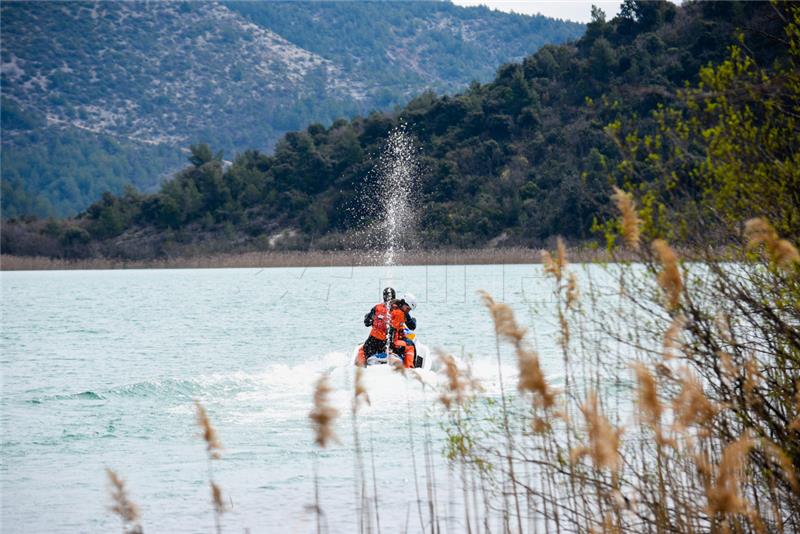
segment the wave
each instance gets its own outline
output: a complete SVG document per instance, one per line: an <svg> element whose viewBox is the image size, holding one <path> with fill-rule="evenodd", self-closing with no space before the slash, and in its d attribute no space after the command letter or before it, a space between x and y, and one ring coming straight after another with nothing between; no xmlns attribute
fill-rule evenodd
<svg viewBox="0 0 800 534"><path fill-rule="evenodd" d="M268 390L288 392L293 390L304 389L306 384L310 384L318 377L320 372L334 372L338 368L343 367L348 359L344 353L330 353L317 360L291 365L279 363L270 365L266 369L252 373L236 371L186 378L168 378L124 384L105 389L95 389L74 393L60 393L41 396L26 400L31 404L38 404L63 401L107 401L113 399L141 399L156 398L171 401L188 401L198 398L229 398L255 391Z"/></svg>
<svg viewBox="0 0 800 534"><path fill-rule="evenodd" d="M106 402L117 399L156 399L171 404L186 405L197 398L205 402L231 402L242 405L264 404L284 400L295 399L285 406L294 409L306 402L310 402L314 384L321 374L328 374L332 385L344 404L352 390L354 368L351 354L344 352L331 352L317 358L298 363L273 363L255 372L236 371L185 378L172 377L124 384L104 389L89 389L76 393L63 393L41 396L26 401L33 404L70 401L79 402ZM386 368L370 368L364 378L371 397L395 403L399 398L429 399L433 391L445 378L435 371L416 371L418 380L407 378ZM471 362L473 376L482 383L485 393L491 395L499 393L497 362L489 359L476 359ZM516 379L517 367L504 363L502 367L504 378L510 383ZM272 410L280 411L277 405L272 404Z"/></svg>
<svg viewBox="0 0 800 534"><path fill-rule="evenodd" d="M232 375L225 378L213 378L199 377L195 379L179 379L171 378L126 384L98 391L90 390L72 394L58 394L48 395L31 399L27 402L34 404L59 401L105 401L115 398L157 398L177 400L194 398L201 395L223 394L227 392L235 392L246 386L248 381Z"/></svg>

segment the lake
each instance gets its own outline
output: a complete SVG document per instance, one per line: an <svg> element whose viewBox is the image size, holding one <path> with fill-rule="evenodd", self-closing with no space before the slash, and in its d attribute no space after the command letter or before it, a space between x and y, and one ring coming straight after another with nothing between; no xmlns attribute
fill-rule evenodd
<svg viewBox="0 0 800 534"><path fill-rule="evenodd" d="M314 457L318 456L319 490L324 522L332 533L358 530L354 484L355 461L350 403L353 384L352 349L369 334L362 320L387 284L417 297L418 341L468 359L490 395L498 394L498 372L493 324L477 293L482 288L512 306L541 353L549 381L559 385L562 379L554 313L553 283L544 277L541 265L438 266L235 269L2 272L2 465L0 467L3 533L119 532L120 520L112 514L105 467L114 469L125 479L133 501L140 506L144 532L210 532L214 530L205 448L195 421L194 399L205 405L224 447L221 459L214 462L214 476L230 509L221 522L225 532L314 531L316 518L307 508L314 503ZM458 477L449 472L441 453L444 435L438 424L444 419L433 389L385 369L368 369L365 378L372 404L362 409L358 422L368 468L374 460L382 532L419 531L414 474L410 460L410 434L420 451L426 417L433 447L438 501L452 507L460 494ZM317 451L308 419L314 382L324 372L328 372L341 415L336 428L342 443ZM517 370L513 353L503 348L503 376L511 384ZM417 479L424 491L427 477L419 457ZM432 385L440 379L433 371L422 378ZM408 413L414 420L409 433ZM458 518L450 526L458 531Z"/></svg>

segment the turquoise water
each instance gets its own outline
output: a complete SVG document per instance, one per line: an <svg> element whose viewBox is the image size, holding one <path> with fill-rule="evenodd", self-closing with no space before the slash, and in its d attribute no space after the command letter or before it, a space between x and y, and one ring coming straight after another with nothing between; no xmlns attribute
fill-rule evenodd
<svg viewBox="0 0 800 534"><path fill-rule="evenodd" d="M336 426L342 442L319 454L319 492L325 520L331 532L353 532L357 524L353 482L354 460L350 410L353 347L368 335L361 318L379 298L381 288L388 284L416 295L419 340L433 348L470 356L490 395L498 389L493 325L476 292L482 288L512 305L538 345L551 381L561 381L552 314L552 283L544 279L540 266L491 265L383 268L367 267L183 270L2 272L2 287L2 464L0 470L3 533L119 532L120 521L110 513L105 467L113 468L126 480L132 499L140 506L144 532L212 532L214 523L209 494L205 448L195 424L193 400L203 402L225 448L213 470L230 508L222 523L225 532L314 531L314 517L306 508L314 502L313 461L316 451L308 421L313 384L321 372L328 372L342 416ZM441 411L434 408L436 393L385 369L369 369L366 382L372 401L359 418L362 439L375 462L382 532L418 531L414 474L409 461L408 409L416 416L412 434L421 446L423 413L428 413L436 452L442 449ZM457 498L461 491L438 453L436 490L442 503ZM504 375L514 376L514 356L504 351ZM425 475L420 458L418 478L424 492ZM435 372L423 377L430 385L439 380Z"/></svg>

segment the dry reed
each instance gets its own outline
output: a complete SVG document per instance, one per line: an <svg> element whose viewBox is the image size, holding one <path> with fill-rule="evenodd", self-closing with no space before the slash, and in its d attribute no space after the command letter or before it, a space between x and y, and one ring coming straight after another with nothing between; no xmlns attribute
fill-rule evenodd
<svg viewBox="0 0 800 534"><path fill-rule="evenodd" d="M744 437L726 446L722 453L722 457L717 469L717 475L706 491L707 501L707 513L712 519L718 514L726 515L745 514L749 511L749 504L740 491L741 486L748 455L755 443L750 437Z"/></svg>
<svg viewBox="0 0 800 534"><path fill-rule="evenodd" d="M672 407L674 415L673 429L677 433L681 433L693 426L699 426L703 435L708 435L710 423L719 410L708 398L703 391L702 385L699 379L687 369L683 368L680 383L680 392L672 399Z"/></svg>
<svg viewBox="0 0 800 534"><path fill-rule="evenodd" d="M363 377L364 369L358 365L355 372L353 408L354 412L357 411L358 407L361 403L372 405L367 391L363 381Z"/></svg>
<svg viewBox="0 0 800 534"><path fill-rule="evenodd" d="M226 510L222 497L221 489L214 480L212 462L220 458L222 447L216 431L212 425L205 409L199 401L195 400L196 416L197 425L202 429L202 436L206 444L208 477L210 485L212 502L214 512L215 526L217 534L221 534L221 516Z"/></svg>
<svg viewBox="0 0 800 534"><path fill-rule="evenodd" d="M507 340L515 345L521 342L525 334L525 329L519 326L515 320L513 312L509 306L503 303L496 302L490 294L484 291L479 292L479 293L484 304L487 308L492 316L495 332L499 338Z"/></svg>
<svg viewBox="0 0 800 534"><path fill-rule="evenodd" d="M576 447L569 453L573 464L585 456L589 456L597 470L607 469L615 474L619 469L621 464L619 448L622 429L614 427L601 411L598 398L596 392L590 392L586 401L580 408L586 422L589 441L588 445Z"/></svg>
<svg viewBox="0 0 800 534"><path fill-rule="evenodd" d="M748 241L748 247L752 249L757 247L763 244L771 261L778 266L785 269L789 268L794 264L800 263L800 254L794 246L787 239L781 239L773 228L766 220L759 218L749 219L745 224L745 237Z"/></svg>
<svg viewBox="0 0 800 534"><path fill-rule="evenodd" d="M517 352L520 377L518 385L518 390L528 392L534 394L534 399L546 410L551 408L555 405L556 399L556 393L552 390L547 382L543 371L541 367L538 355L535 351L527 350L521 347Z"/></svg>
<svg viewBox="0 0 800 534"><path fill-rule="evenodd" d="M206 444L206 449L211 459L219 459L222 447L217 434L209 419L205 408L197 401L195 401L196 415L197 423L203 432L202 436Z"/></svg>
<svg viewBox="0 0 800 534"><path fill-rule="evenodd" d="M647 367L642 362L638 362L633 365L638 383L638 404L645 423L652 428L655 433L657 441L660 445L664 444L666 440L662 431L661 421L663 413L663 406L659 398L657 386L655 379Z"/></svg>
<svg viewBox="0 0 800 534"><path fill-rule="evenodd" d="M468 400L474 397L477 392L481 391L481 385L472 375L471 368L468 366L463 369L459 368L455 358L451 355L441 352L437 355L442 366L441 371L445 376L446 382L439 397L439 401L448 411L455 407L463 407Z"/></svg>
<svg viewBox="0 0 800 534"><path fill-rule="evenodd" d="M638 215L632 195L615 186L613 187L614 192L611 198L615 203L622 216L621 225L622 235L625 242L631 249L639 250L641 220Z"/></svg>
<svg viewBox="0 0 800 534"><path fill-rule="evenodd" d="M537 394L543 408L551 408L555 402L555 394L548 385L542 371L537 353L524 345L526 329L518 325L512 310L507 304L496 302L489 293L481 291L480 295L485 305L491 313L496 333L500 338L506 340L514 346L518 361L519 373L518 390ZM565 263L563 256L561 262L555 264L559 270Z"/></svg>
<svg viewBox="0 0 800 534"><path fill-rule="evenodd" d="M550 274L560 283L567 264L566 256L567 256L565 243L561 237L557 237L557 251L555 259L547 250L541 252L542 263L543 263L545 273Z"/></svg>
<svg viewBox="0 0 800 534"><path fill-rule="evenodd" d="M140 517L137 505L130 499L123 479L113 470L106 468L106 472L108 477L111 488L111 495L113 504L109 509L122 519L124 534L142 534L143 530L139 522Z"/></svg>
<svg viewBox="0 0 800 534"><path fill-rule="evenodd" d="M361 266L380 265L383 260L377 256L366 255L361 251L332 251L308 250L304 251L260 251L214 254L191 254L187 252L183 255L154 259L127 259L105 258L68 259L37 256L0 255L0 270L85 270L140 269L214 268L322 267L337 266ZM518 247L514 248L495 248L405 251L398 259L398 265L445 265L456 264L473 265L508 264L534 264L539 262L540 249ZM570 248L570 256L577 261L588 263L604 263L612 260L608 251L589 245Z"/></svg>
<svg viewBox="0 0 800 534"><path fill-rule="evenodd" d="M794 418L790 424L789 427L790 430L800 432L800 381L797 381L795 385L796 394L795 395L795 414Z"/></svg>
<svg viewBox="0 0 800 534"><path fill-rule="evenodd" d="M678 257L674 250L663 239L655 239L652 244L652 248L657 255L661 264L662 269L657 278L658 284L664 292L667 297L667 305L668 309L673 310L677 308L679 304L681 292L683 288L683 283L680 271L678 265Z"/></svg>
<svg viewBox="0 0 800 534"><path fill-rule="evenodd" d="M315 385L313 400L313 407L309 415L315 435L315 443L320 447L325 449L330 442L340 442L333 429L334 422L338 415L338 410L330 404L329 396L332 390L328 383L328 375L322 375L317 381Z"/></svg>
<svg viewBox="0 0 800 534"><path fill-rule="evenodd" d="M566 306L568 309L572 309L576 308L580 298L580 293L578 287L576 276L573 272L568 273L568 278L566 292Z"/></svg>
<svg viewBox="0 0 800 534"><path fill-rule="evenodd" d="M226 512L226 507L223 501L221 489L219 485L214 482L211 482L212 501L214 505L215 513L220 514Z"/></svg>

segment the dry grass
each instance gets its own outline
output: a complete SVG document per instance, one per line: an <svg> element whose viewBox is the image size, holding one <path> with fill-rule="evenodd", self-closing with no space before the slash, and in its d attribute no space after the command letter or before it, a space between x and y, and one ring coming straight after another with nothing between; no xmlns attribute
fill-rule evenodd
<svg viewBox="0 0 800 534"><path fill-rule="evenodd" d="M683 282L678 264L678 257L674 250L663 239L655 239L652 244L653 251L655 252L661 264L662 269L658 276L658 283L666 295L669 309L676 309L678 306L681 292L683 288Z"/></svg>
<svg viewBox="0 0 800 534"><path fill-rule="evenodd" d="M198 426L201 428L203 438L206 443L207 452L212 459L219 459L222 447L217 434L209 419L205 408L197 401L195 401L196 417Z"/></svg>
<svg viewBox="0 0 800 534"><path fill-rule="evenodd" d="M460 368L455 358L451 355L439 352L439 360L442 364L442 372L446 379L445 385L441 389L439 400L444 407L448 410L458 407L463 408L466 402L472 399L482 388L479 381L474 378L470 367Z"/></svg>
<svg viewBox="0 0 800 534"><path fill-rule="evenodd" d="M330 266L359 266L382 265L384 259L357 251L298 251L276 252L245 252L237 254L225 254L145 260L125 260L101 258L72 260L42 257L29 257L6 255L0 256L0 270L10 271L29 270L88 270L143 269L213 268L321 267ZM541 250L525 248L504 248L500 249L474 249L407 251L398 258L398 265L452 265L513 264L535 264L541 261ZM600 263L612 261L611 255L604 249L593 246L571 248L569 255L578 263Z"/></svg>
<svg viewBox="0 0 800 534"><path fill-rule="evenodd" d="M763 244L770 259L773 263L782 268L788 269L794 264L800 263L800 255L794 245L785 239L781 239L773 228L766 220L759 218L755 218L747 221L745 225L745 236L748 240L748 244L749 248L753 249Z"/></svg>
<svg viewBox="0 0 800 534"><path fill-rule="evenodd" d="M340 442L334 430L334 421L339 415L338 411L330 402L329 396L332 390L329 384L327 375L323 375L316 381L314 392L314 402L313 407L309 415L315 434L315 442L319 447L324 448L333 442Z"/></svg>
<svg viewBox="0 0 800 534"><path fill-rule="evenodd" d="M676 433L683 433L697 425L701 430L701 435L706 436L710 434L710 424L719 410L708 398L703 390L700 379L685 368L679 381L680 387L679 393L673 398L672 403L674 418L673 428Z"/></svg>
<svg viewBox="0 0 800 534"><path fill-rule="evenodd" d="M621 214L621 233L626 244L632 249L639 250L641 220L636 210L632 194L627 193L615 186L614 185L612 199Z"/></svg>
<svg viewBox="0 0 800 534"><path fill-rule="evenodd" d="M620 443L620 438L622 434L622 429L614 427L608 419L602 412L597 394L591 391L586 401L580 408L586 424L589 443L575 448L570 451L570 457L573 464L585 456L590 457L595 468L599 470L607 469L613 473L617 473L621 466Z"/></svg>
<svg viewBox="0 0 800 534"><path fill-rule="evenodd" d="M359 406L362 402L370 406L371 402L368 393L364 385L363 380L364 369L357 365L355 373L354 388L353 411L357 412Z"/></svg>
<svg viewBox="0 0 800 534"><path fill-rule="evenodd" d="M111 495L113 503L110 508L112 512L119 516L123 524L123 533L132 534L142 534L143 530L139 522L140 517L137 505L130 499L123 479L114 471L107 468L106 473L108 477L111 488Z"/></svg>
<svg viewBox="0 0 800 534"><path fill-rule="evenodd" d="M222 516L227 510L224 504L221 487L215 482L213 472L213 461L221 458L222 445L219 440L217 432L211 423L206 410L199 401L195 401L196 421L202 432L202 438L206 444L208 476L211 493L211 500L214 512L215 524L215 529L218 534L222 533L222 527L221 520Z"/></svg>

